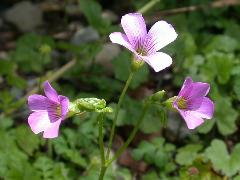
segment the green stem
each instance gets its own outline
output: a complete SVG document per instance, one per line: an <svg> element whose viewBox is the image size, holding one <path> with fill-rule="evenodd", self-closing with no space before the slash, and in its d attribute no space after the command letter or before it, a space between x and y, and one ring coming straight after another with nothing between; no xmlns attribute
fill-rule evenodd
<svg viewBox="0 0 240 180"><path fill-rule="evenodd" d="M135 72L131 71L124 87L120 96L117 106L114 117L112 128L111 127L110 140L108 146L108 148L106 158L108 161L109 157L109 156L112 144L113 138L115 132L115 128L117 119L121 104L122 104L123 99L130 84L133 77L134 73Z"/></svg>
<svg viewBox="0 0 240 180"><path fill-rule="evenodd" d="M99 180L103 180L104 175L106 171L105 160L104 148L103 137L103 113L100 113L99 118L98 116L99 130L99 144L100 148L101 160L101 169L99 177Z"/></svg>
<svg viewBox="0 0 240 180"><path fill-rule="evenodd" d="M99 145L100 149L101 161L101 170L105 165L105 160L104 149L103 134L103 115L101 112L98 117L99 129Z"/></svg>
<svg viewBox="0 0 240 180"><path fill-rule="evenodd" d="M101 169L99 177L99 180L103 180L107 167L108 166L102 166Z"/></svg>
<svg viewBox="0 0 240 180"><path fill-rule="evenodd" d="M148 11L153 7L159 2L161 1L159 0L153 0L149 2L140 9L139 8L138 12L143 14L147 12Z"/></svg>
<svg viewBox="0 0 240 180"><path fill-rule="evenodd" d="M47 139L48 153L49 157L52 158L53 152L53 148L52 145L53 147L51 140L49 139Z"/></svg>
<svg viewBox="0 0 240 180"><path fill-rule="evenodd" d="M111 160L107 162L107 166L111 164L114 160L118 159L119 157L125 150L131 142L135 136L140 126L140 124L141 124L148 109L150 105L150 102L146 102L144 106L143 110L139 119L137 122L137 123L131 133L127 140L121 148L116 152L114 156Z"/></svg>

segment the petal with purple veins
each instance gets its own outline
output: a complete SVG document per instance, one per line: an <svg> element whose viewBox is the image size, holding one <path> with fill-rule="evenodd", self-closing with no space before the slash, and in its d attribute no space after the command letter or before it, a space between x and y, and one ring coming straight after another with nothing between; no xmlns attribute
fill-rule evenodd
<svg viewBox="0 0 240 180"><path fill-rule="evenodd" d="M201 105L198 109L194 111L194 113L195 115L203 118L210 119L213 117L214 109L214 104L209 98L205 97L204 97Z"/></svg>
<svg viewBox="0 0 240 180"><path fill-rule="evenodd" d="M187 109L193 111L194 111L200 108L203 102L204 98L205 97L201 97L197 98L194 98L187 100Z"/></svg>
<svg viewBox="0 0 240 180"><path fill-rule="evenodd" d="M109 36L109 37L113 44L114 43L115 43L123 46L130 50L130 51L135 52L134 48L130 43L128 40L127 36L126 35L119 32L113 32L115 33L111 33Z"/></svg>
<svg viewBox="0 0 240 180"><path fill-rule="evenodd" d="M62 120L65 119L69 110L68 111L69 105L69 99L67 97L59 95L61 96L59 96L61 108L61 116Z"/></svg>
<svg viewBox="0 0 240 180"><path fill-rule="evenodd" d="M44 91L46 96L51 100L57 102L59 102L58 97L58 95L56 91L50 84L47 80L45 83L44 81Z"/></svg>
<svg viewBox="0 0 240 180"><path fill-rule="evenodd" d="M172 64L172 58L168 55L164 53L160 52L156 52L155 54L152 54L148 56L142 56L143 60L149 64L156 72L158 72L168 67Z"/></svg>
<svg viewBox="0 0 240 180"><path fill-rule="evenodd" d="M140 13L130 13L125 15L124 15L121 20L121 24L126 34L129 41L134 47L138 46L138 45L143 43L145 38L147 34L146 25L144 19Z"/></svg>
<svg viewBox="0 0 240 180"><path fill-rule="evenodd" d="M192 85L191 91L187 94L186 94L189 99L192 99L206 96L208 93L210 89L210 85L207 83L198 82L194 82Z"/></svg>
<svg viewBox="0 0 240 180"><path fill-rule="evenodd" d="M144 43L146 48L148 49L148 53L150 54L155 52L159 50L175 40L177 37L178 36L171 24L166 23L168 22L162 21L158 21L152 26L148 33Z"/></svg>
<svg viewBox="0 0 240 180"><path fill-rule="evenodd" d="M190 92L192 88L193 81L192 81L191 77L187 77L185 80L181 89L178 96L187 97L187 96Z"/></svg>
<svg viewBox="0 0 240 180"><path fill-rule="evenodd" d="M36 94L32 94L34 95L30 95L28 98L28 103L30 110L34 111L39 110L46 110L48 106L49 102L48 98L44 96Z"/></svg>

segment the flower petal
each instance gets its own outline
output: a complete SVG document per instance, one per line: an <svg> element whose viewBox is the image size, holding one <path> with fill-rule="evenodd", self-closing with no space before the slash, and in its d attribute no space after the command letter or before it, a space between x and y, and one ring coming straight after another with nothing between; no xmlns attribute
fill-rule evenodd
<svg viewBox="0 0 240 180"><path fill-rule="evenodd" d="M130 51L135 52L134 48L130 43L128 40L127 36L126 35L121 33L122 32L114 32L113 34L112 32L109 36L109 37L113 44L114 43L115 43L123 46L130 50Z"/></svg>
<svg viewBox="0 0 240 180"><path fill-rule="evenodd" d="M152 26L147 35L147 37L144 44L147 49L149 54L153 53L159 50L175 40L177 37L178 36L171 24L166 23L168 22L162 21L158 21Z"/></svg>
<svg viewBox="0 0 240 180"><path fill-rule="evenodd" d="M69 110L68 111L69 105L69 99L67 97L59 95L60 102L61 106L61 113L62 111L61 117L63 121L66 117Z"/></svg>
<svg viewBox="0 0 240 180"><path fill-rule="evenodd" d="M129 41L132 45L134 48L139 43L144 42L144 40L147 34L146 25L144 20L141 14L139 13L131 13L124 15L121 20L121 24L126 34Z"/></svg>
<svg viewBox="0 0 240 180"><path fill-rule="evenodd" d="M55 89L53 88L52 87L48 81L47 81L45 82L44 83L44 91L46 96L53 101L58 102L59 102L58 97L58 95Z"/></svg>
<svg viewBox="0 0 240 180"><path fill-rule="evenodd" d="M54 122L58 120L59 118L58 111L57 113L57 108L60 104L54 101L50 100L47 98L43 96L35 94L36 95L33 95L29 96L28 100L29 108L33 111L43 111L41 110L47 111L50 122Z"/></svg>
<svg viewBox="0 0 240 180"><path fill-rule="evenodd" d="M204 97L200 97L198 98L194 98L187 100L187 109L193 111L194 111L200 108L204 99Z"/></svg>
<svg viewBox="0 0 240 180"><path fill-rule="evenodd" d="M186 123L188 128L190 129L194 129L203 123L205 121L202 118L193 113L195 111L189 111L177 110L179 111L181 115L184 119Z"/></svg>
<svg viewBox="0 0 240 180"><path fill-rule="evenodd" d="M172 64L172 58L168 55L164 53L160 52L156 52L155 54L152 54L148 56L142 56L142 59L146 62L157 72L158 72L164 69Z"/></svg>
<svg viewBox="0 0 240 180"><path fill-rule="evenodd" d="M207 95L210 89L210 85L208 83L198 82L193 82L191 78L189 76L185 81L180 91L178 96L181 96L185 98L186 99L190 100L195 98L199 98L203 97Z"/></svg>
<svg viewBox="0 0 240 180"><path fill-rule="evenodd" d="M39 110L46 110L49 102L48 98L44 96L36 94L32 94L34 95L30 95L28 98L28 103L30 110L34 111Z"/></svg>
<svg viewBox="0 0 240 180"><path fill-rule="evenodd" d="M185 80L181 89L178 96L181 96L186 97L187 93L188 95L189 93L190 92L192 88L192 84L193 82L191 78L192 77L187 77Z"/></svg>
<svg viewBox="0 0 240 180"><path fill-rule="evenodd" d="M209 98L205 97L204 96L201 106L200 105L199 109L195 110L194 113L195 115L203 118L210 119L213 117L214 109L214 104Z"/></svg>
<svg viewBox="0 0 240 180"><path fill-rule="evenodd" d="M50 121L48 114L48 112L46 111L37 111L30 114L30 116L28 118L28 123L32 131L36 134L37 134L45 130L50 127L51 122Z"/></svg>
<svg viewBox="0 0 240 180"><path fill-rule="evenodd" d="M59 127L62 121L60 118L59 120L53 123L51 123L49 127L44 131L43 136L45 138L54 138L58 137L59 131Z"/></svg>
<svg viewBox="0 0 240 180"><path fill-rule="evenodd" d="M208 93L210 89L210 85L207 83L198 82L194 82L192 85L192 87L190 93L188 94L187 95L188 98L191 99L202 97L206 96Z"/></svg>

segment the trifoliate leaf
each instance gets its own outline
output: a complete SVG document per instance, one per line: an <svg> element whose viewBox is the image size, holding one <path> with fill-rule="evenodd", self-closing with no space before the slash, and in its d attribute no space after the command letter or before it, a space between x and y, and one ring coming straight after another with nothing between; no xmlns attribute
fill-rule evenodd
<svg viewBox="0 0 240 180"><path fill-rule="evenodd" d="M228 98L220 98L222 99L217 99L215 102L215 108L214 119L221 134L226 135L228 135L234 133L237 129L235 122L238 116L238 113L232 106L231 100Z"/></svg>
<svg viewBox="0 0 240 180"><path fill-rule="evenodd" d="M214 51L211 53L207 54L206 59L207 57L208 63L207 67L208 66L212 69L210 73L215 73L215 77L216 75L220 84L225 84L227 83L229 79L231 74L231 70L233 66L234 61L234 57L233 54L229 54L217 52L218 51Z"/></svg>
<svg viewBox="0 0 240 180"><path fill-rule="evenodd" d="M216 139L211 142L211 146L206 149L205 153L208 159L212 162L214 169L223 173L230 177L234 175L239 171L240 167L240 155L239 157L240 151L240 144L235 145L235 146L233 149L231 154L228 153L225 143L223 141Z"/></svg>
<svg viewBox="0 0 240 180"><path fill-rule="evenodd" d="M238 43L238 41L237 41L231 37L230 36L222 35L217 35L219 36L214 36L214 37L210 43L208 45L205 50L208 52L216 50L227 52L232 52L238 48L239 48Z"/></svg>
<svg viewBox="0 0 240 180"><path fill-rule="evenodd" d="M235 80L234 81L233 89L235 93L237 96L238 100L240 100L240 76L236 76Z"/></svg>
<svg viewBox="0 0 240 180"><path fill-rule="evenodd" d="M191 165L197 156L198 155L198 151L202 149L202 145L200 144L189 144L185 146L179 149L178 148L178 153L176 157L176 162L181 165Z"/></svg>
<svg viewBox="0 0 240 180"><path fill-rule="evenodd" d="M39 137L35 135L35 134L31 132L30 128L24 125L23 125L16 128L16 132L17 142L20 147L29 155L33 155L33 152L38 149L39 145L40 145L40 141Z"/></svg>

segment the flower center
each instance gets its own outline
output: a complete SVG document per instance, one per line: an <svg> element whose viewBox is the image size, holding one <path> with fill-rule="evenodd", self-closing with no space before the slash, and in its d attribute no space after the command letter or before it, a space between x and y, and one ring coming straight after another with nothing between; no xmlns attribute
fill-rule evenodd
<svg viewBox="0 0 240 180"><path fill-rule="evenodd" d="M61 105L57 105L56 112L57 116L61 117L62 114Z"/></svg>
<svg viewBox="0 0 240 180"><path fill-rule="evenodd" d="M140 48L137 48L136 52L140 55L142 56L146 56L147 55L147 51L142 47L138 47Z"/></svg>
<svg viewBox="0 0 240 180"><path fill-rule="evenodd" d="M186 99L185 99L182 97L180 97L177 101L177 105L179 109L187 109L187 103Z"/></svg>

